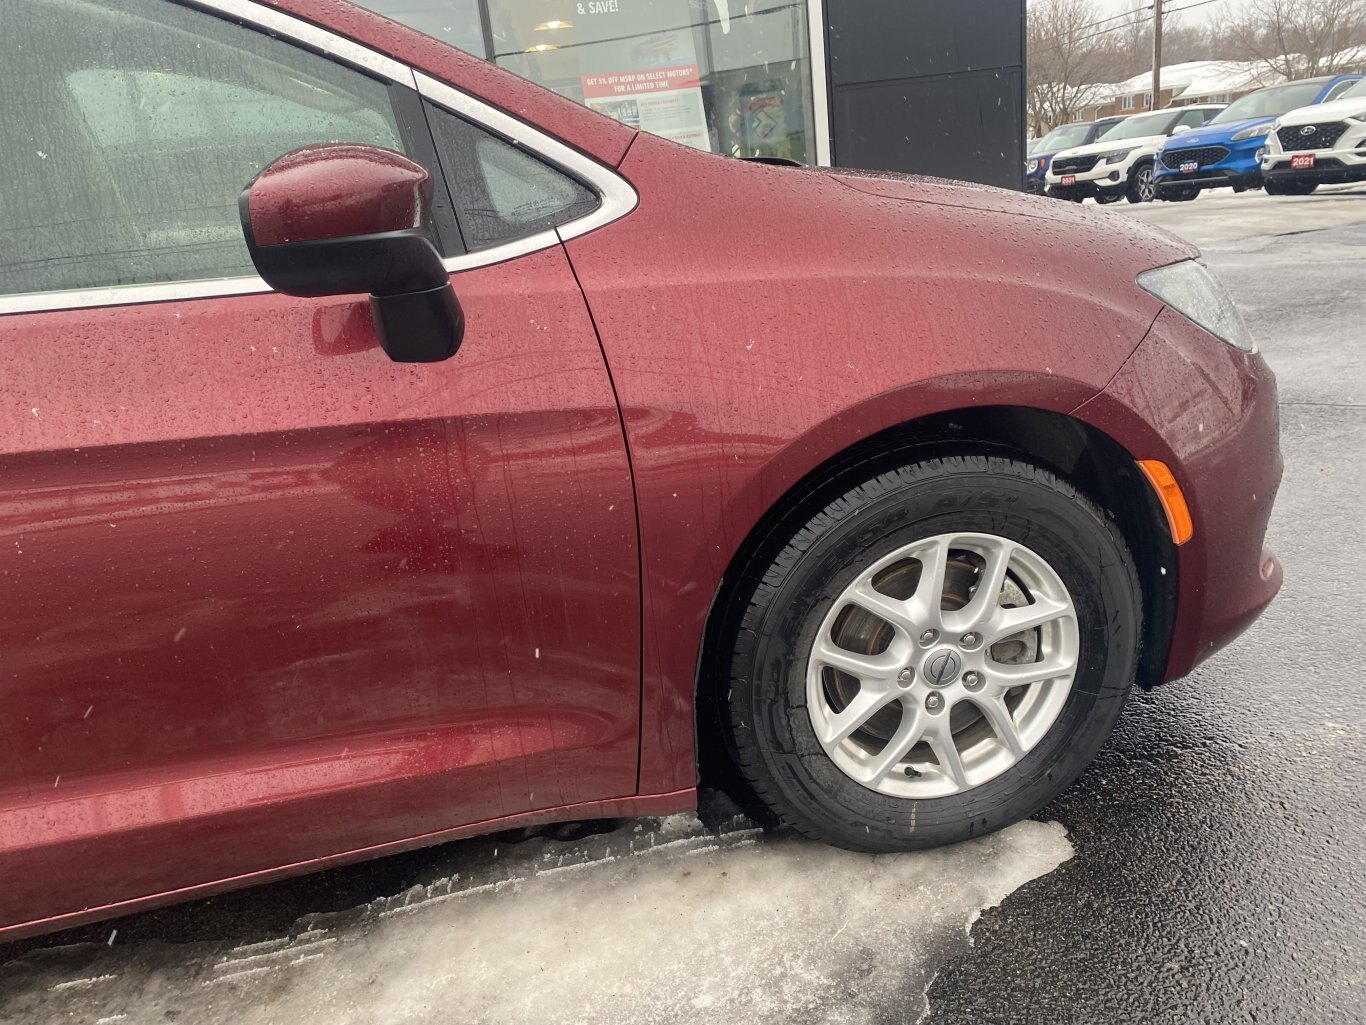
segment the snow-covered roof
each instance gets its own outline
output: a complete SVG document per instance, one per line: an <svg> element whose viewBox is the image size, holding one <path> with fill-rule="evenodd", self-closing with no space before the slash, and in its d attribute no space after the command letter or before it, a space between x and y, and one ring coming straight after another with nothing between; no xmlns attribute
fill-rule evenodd
<svg viewBox="0 0 1366 1025"><path fill-rule="evenodd" d="M1187 62L1162 67L1162 84L1165 89L1171 89L1175 99L1193 99L1265 86L1283 81L1283 77L1269 71L1260 62L1206 61ZM1112 97L1143 93L1151 89L1151 72L1145 72L1108 88L1113 88Z"/></svg>
<svg viewBox="0 0 1366 1025"><path fill-rule="evenodd" d="M1340 66L1348 67L1358 70L1366 69L1366 44L1349 48L1334 55L1334 61Z"/></svg>

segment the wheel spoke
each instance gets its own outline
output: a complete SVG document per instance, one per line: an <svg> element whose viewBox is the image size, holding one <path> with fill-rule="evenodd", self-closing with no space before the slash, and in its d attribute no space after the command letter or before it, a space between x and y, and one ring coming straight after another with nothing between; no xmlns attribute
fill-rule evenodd
<svg viewBox="0 0 1366 1025"><path fill-rule="evenodd" d="M852 652L837 646L830 639L822 637L813 645L812 658L817 664L827 666L856 677L863 683L884 678L895 672L899 664L895 659L890 658L888 652L881 655L868 655Z"/></svg>
<svg viewBox="0 0 1366 1025"><path fill-rule="evenodd" d="M917 557L921 563L922 571L916 590L910 601L911 617L918 628L939 628L942 623L942 606L949 550L949 537L938 537L929 542Z"/></svg>
<svg viewBox="0 0 1366 1025"><path fill-rule="evenodd" d="M865 581L853 586L846 596L847 601L879 617L902 633L909 635L915 630L916 624L912 617L912 611L908 603L876 591L869 582Z"/></svg>
<svg viewBox="0 0 1366 1025"><path fill-rule="evenodd" d="M1025 749L1017 727L1009 709L1004 700L999 697L983 697L974 700L1004 747L1017 759L1023 756Z"/></svg>
<svg viewBox="0 0 1366 1025"><path fill-rule="evenodd" d="M1033 604L1016 608L998 608L994 610L984 634L986 642L990 644L1007 637L1033 629L1063 617L1072 615L1071 604L1039 597Z"/></svg>
<svg viewBox="0 0 1366 1025"><path fill-rule="evenodd" d="M874 687L861 689L846 708L830 717L819 739L826 747L839 745L889 703L890 697L886 692Z"/></svg>
<svg viewBox="0 0 1366 1025"><path fill-rule="evenodd" d="M1007 665L999 663L988 663L988 680L999 688L1006 689L1047 681L1069 675L1075 671L1077 659L1070 657L1057 657L1038 662L1019 665Z"/></svg>
<svg viewBox="0 0 1366 1025"><path fill-rule="evenodd" d="M946 628L955 633L966 632L989 624L1000 608L1001 595L1015 546L1006 541L991 548L985 557L985 564L976 590L968 604L956 612L944 616Z"/></svg>
<svg viewBox="0 0 1366 1025"><path fill-rule="evenodd" d="M967 778L958 749L948 728L947 715L945 712L943 725L926 737L939 763L941 771L947 776L961 789L967 787Z"/></svg>
<svg viewBox="0 0 1366 1025"><path fill-rule="evenodd" d="M924 736L926 713L915 711L903 705L902 721L896 732L870 767L866 782L870 784L880 783L892 769L897 766Z"/></svg>

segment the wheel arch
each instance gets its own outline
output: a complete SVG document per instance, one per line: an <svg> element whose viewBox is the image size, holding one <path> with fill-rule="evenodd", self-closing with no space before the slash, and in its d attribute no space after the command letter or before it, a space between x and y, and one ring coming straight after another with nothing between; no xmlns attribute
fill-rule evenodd
<svg viewBox="0 0 1366 1025"><path fill-rule="evenodd" d="M838 495L883 470L916 459L984 452L1032 463L1065 478L1114 517L1134 558L1143 592L1145 616L1137 683L1147 690L1161 680L1171 642L1177 591L1177 561L1162 509L1130 453L1107 434L1069 415L1026 406L983 406L944 411L898 425L864 439L825 460L784 493L759 520L733 556L714 595L707 619L695 677L694 707L698 764L702 781L739 793L728 756L728 738L718 699L725 676L725 654L733 644L738 620L734 598L766 566L794 529Z"/></svg>

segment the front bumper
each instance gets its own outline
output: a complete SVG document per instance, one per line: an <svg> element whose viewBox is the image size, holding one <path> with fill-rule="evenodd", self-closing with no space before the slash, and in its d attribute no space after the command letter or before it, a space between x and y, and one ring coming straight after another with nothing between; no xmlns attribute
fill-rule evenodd
<svg viewBox="0 0 1366 1025"><path fill-rule="evenodd" d="M1176 549L1176 603L1172 636L1163 681L1179 678L1242 633L1276 595L1283 579L1280 564L1263 543L1282 472L1276 381L1263 359L1224 345L1169 308L1159 316L1147 338L1103 392L1078 409L1076 415L1119 441L1137 459L1160 458L1172 469L1190 507L1195 529L1191 540Z"/></svg>
<svg viewBox="0 0 1366 1025"><path fill-rule="evenodd" d="M1078 201L1088 198L1113 197L1123 196L1127 191L1127 180L1122 177L1116 182L1107 178L1082 180L1080 176L1074 185L1066 186L1060 184L1060 180L1050 175L1047 185L1047 195L1055 198Z"/></svg>
<svg viewBox="0 0 1366 1025"><path fill-rule="evenodd" d="M1262 171L1264 178L1269 180L1307 182L1334 184L1366 181L1366 144L1358 148L1314 152L1315 162L1313 168L1293 168L1292 159L1303 154L1281 152L1269 153L1264 160Z"/></svg>
<svg viewBox="0 0 1366 1025"><path fill-rule="evenodd" d="M1264 183L1260 172L1246 173L1221 169L1202 169L1196 172L1184 175L1174 172L1161 176L1154 175L1154 184L1157 196L1164 199L1167 194L1178 193L1193 187L1201 189L1228 188L1256 189L1262 187Z"/></svg>
<svg viewBox="0 0 1366 1025"><path fill-rule="evenodd" d="M1268 141L1260 135L1250 139L1237 142L1208 143L1202 146L1175 146L1163 149L1159 154L1154 171L1154 183L1160 198L1164 188L1177 191L1194 186L1204 189L1231 187L1253 189L1263 185L1260 156ZM1203 149L1226 149L1227 154L1214 163L1202 164L1193 172L1182 173L1179 169L1185 155L1196 154ZM1169 167L1165 162L1169 158L1177 164L1176 168Z"/></svg>

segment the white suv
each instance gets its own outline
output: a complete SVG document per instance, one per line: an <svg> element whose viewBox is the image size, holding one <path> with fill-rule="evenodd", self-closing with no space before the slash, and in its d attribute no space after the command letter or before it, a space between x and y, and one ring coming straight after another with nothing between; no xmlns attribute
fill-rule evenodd
<svg viewBox="0 0 1366 1025"><path fill-rule="evenodd" d="M1101 203L1110 203L1127 197L1131 203L1150 202L1154 197L1153 170L1156 153L1166 139L1177 132L1199 127L1224 108L1225 104L1198 104L1131 116L1113 127L1092 144L1063 151L1055 157L1047 173L1047 195L1076 202L1092 197Z"/></svg>
<svg viewBox="0 0 1366 1025"><path fill-rule="evenodd" d="M1279 118L1267 136L1262 168L1266 191L1274 195L1308 195L1320 184L1366 181L1366 79L1362 79L1335 100L1322 104L1295 109Z"/></svg>

